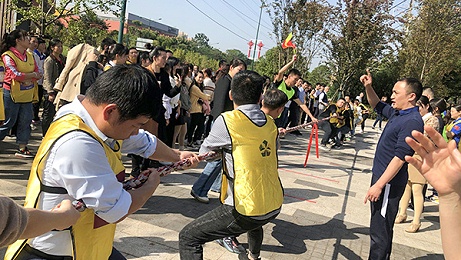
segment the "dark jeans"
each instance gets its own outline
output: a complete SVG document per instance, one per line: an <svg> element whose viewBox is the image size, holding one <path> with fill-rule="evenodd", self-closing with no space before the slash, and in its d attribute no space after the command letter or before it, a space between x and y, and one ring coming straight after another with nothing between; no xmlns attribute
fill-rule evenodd
<svg viewBox="0 0 461 260"><path fill-rule="evenodd" d="M55 106L53 103L48 100L49 95L47 94L49 93L45 93L44 96L43 106L42 121L42 132L43 136L45 136L51 124L56 113Z"/></svg>
<svg viewBox="0 0 461 260"><path fill-rule="evenodd" d="M206 197L209 191L216 179L221 173L222 167L222 160L215 160L217 161L208 162L205 167L202 173L192 186L192 191L193 189L194 193L201 197Z"/></svg>
<svg viewBox="0 0 461 260"><path fill-rule="evenodd" d="M241 215L231 206L223 205L199 217L184 227L179 234L179 244L180 260L203 259L203 244L218 239L230 236L237 236L247 232L248 240L249 250L252 255L259 255L263 239L263 231L262 226L266 224L277 216L276 215L266 220L257 220Z"/></svg>
<svg viewBox="0 0 461 260"><path fill-rule="evenodd" d="M369 257L370 260L381 260L390 259L391 249L392 251L393 227L398 212L399 202L405 190L405 186L399 186L387 184L383 189L378 201L370 203L371 207L370 234L370 240L371 238ZM373 175L371 185L373 185L379 178Z"/></svg>
<svg viewBox="0 0 461 260"><path fill-rule="evenodd" d="M324 145L326 145L331 137L334 136L335 128L332 127L329 121L319 121L318 125L320 129L324 130L324 134L321 140L321 144Z"/></svg>

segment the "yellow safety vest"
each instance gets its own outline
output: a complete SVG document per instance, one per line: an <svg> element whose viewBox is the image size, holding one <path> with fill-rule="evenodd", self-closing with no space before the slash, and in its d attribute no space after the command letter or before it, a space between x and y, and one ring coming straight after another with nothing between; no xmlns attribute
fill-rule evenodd
<svg viewBox="0 0 461 260"><path fill-rule="evenodd" d="M10 91L11 99L16 103L23 103L38 102L38 86L36 81L29 80L22 82L12 79L10 87ZM26 51L26 61L23 61L16 56L12 51L7 51L2 54L2 56L7 55L14 60L18 71L24 73L31 73L35 71L35 64L34 59L32 53Z"/></svg>
<svg viewBox="0 0 461 260"><path fill-rule="evenodd" d="M223 178L221 193L221 202L225 200L228 181L233 181L234 208L241 214L247 216L262 216L281 208L283 201L283 188L278 175L278 166L276 146L276 141L278 132L272 118L266 115L267 122L262 126L257 126L242 112L238 110L233 110L222 114L232 142L232 153L234 174L234 178L230 177L224 163L223 169L224 173L227 178Z"/></svg>
<svg viewBox="0 0 461 260"><path fill-rule="evenodd" d="M81 131L86 133L93 137L103 146L109 163L113 171L117 176L119 180L123 180L125 173L123 164L120 159L120 152L112 150L109 146L104 143L91 128L84 123L81 118L73 114L68 114L53 122L40 146L33 162L27 187L25 203L24 207L29 208L39 208L38 202L41 192L64 194L68 193L63 187L51 187L42 185L41 180L47 157L54 143L62 136L73 131ZM60 232L71 232L73 247L73 260L95 260L108 259L111 254L116 225L108 223L95 215L92 209L87 208L81 215L77 223L69 230ZM8 248L5 256L5 260L11 260L16 258L21 250L25 245L28 240L19 240Z"/></svg>

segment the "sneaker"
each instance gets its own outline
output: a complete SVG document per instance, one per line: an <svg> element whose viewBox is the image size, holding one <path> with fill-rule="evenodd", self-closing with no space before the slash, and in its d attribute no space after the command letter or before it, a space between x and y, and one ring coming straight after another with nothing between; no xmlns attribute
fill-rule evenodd
<svg viewBox="0 0 461 260"><path fill-rule="evenodd" d="M341 146L339 145L334 145L330 148L333 149L337 149L335 150L341 149Z"/></svg>
<svg viewBox="0 0 461 260"><path fill-rule="evenodd" d="M375 129L375 126L370 127L373 129Z"/></svg>
<svg viewBox="0 0 461 260"><path fill-rule="evenodd" d="M241 253L238 255L238 259L241 260L250 260L250 259L247 252L243 252L245 253ZM260 257L259 257L254 260L259 260L262 258Z"/></svg>
<svg viewBox="0 0 461 260"><path fill-rule="evenodd" d="M330 151L330 147L329 149L326 145L322 144L319 146L319 150L320 149L324 151Z"/></svg>
<svg viewBox="0 0 461 260"><path fill-rule="evenodd" d="M226 238L218 239L216 241L217 243L228 250L230 252L238 254L245 253L246 255L246 249L240 244L236 238L237 237L224 237Z"/></svg>
<svg viewBox="0 0 461 260"><path fill-rule="evenodd" d="M25 158L34 158L35 155L31 152L29 150L26 146L24 149L18 149L18 150L15 154L16 157Z"/></svg>
<svg viewBox="0 0 461 260"><path fill-rule="evenodd" d="M196 194L195 193L192 189L190 195L191 193L191 197L192 196L198 201L202 203L208 204L209 202L209 198L205 196L206 197L201 197Z"/></svg>

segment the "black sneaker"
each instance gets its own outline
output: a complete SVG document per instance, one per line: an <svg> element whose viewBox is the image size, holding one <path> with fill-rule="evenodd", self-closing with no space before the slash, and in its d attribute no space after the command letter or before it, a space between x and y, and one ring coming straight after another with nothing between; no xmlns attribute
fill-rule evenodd
<svg viewBox="0 0 461 260"><path fill-rule="evenodd" d="M240 253L239 256L238 254L239 260L250 260L249 256L248 258L248 253L246 252L242 253ZM259 257L254 260L261 260L261 257Z"/></svg>
<svg viewBox="0 0 461 260"><path fill-rule="evenodd" d="M25 158L34 158L35 155L31 152L29 150L26 146L24 149L18 149L18 150L15 154L16 157Z"/></svg>
<svg viewBox="0 0 461 260"><path fill-rule="evenodd" d="M236 238L237 237L224 237L226 238L218 239L216 241L217 243L228 250L230 252L238 254L245 253L246 253L246 249L240 244Z"/></svg>

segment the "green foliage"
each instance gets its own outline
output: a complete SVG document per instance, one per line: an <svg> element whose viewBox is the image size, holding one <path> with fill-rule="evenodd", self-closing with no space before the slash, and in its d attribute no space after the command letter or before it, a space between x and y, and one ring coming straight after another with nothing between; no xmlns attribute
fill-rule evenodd
<svg viewBox="0 0 461 260"><path fill-rule="evenodd" d="M453 92L452 88L459 89L459 77L461 54L461 1L457 0L419 0L415 11L418 15L415 17L407 16L407 26L408 32L404 41L402 51L398 54L403 66L401 76L411 76L420 79L425 86L434 88L437 95L446 96ZM459 91L455 95L459 95Z"/></svg>
<svg viewBox="0 0 461 260"><path fill-rule="evenodd" d="M279 52L279 47L274 47L266 51L265 55L260 58L255 64L255 69L259 74L268 76L272 79L274 74L278 72L280 68L279 56L280 50Z"/></svg>
<svg viewBox="0 0 461 260"><path fill-rule="evenodd" d="M391 25L392 17L386 13L390 9L391 2L384 0L378 0L376 1L338 1L338 5L333 9L332 18L332 27L329 32L325 35L328 42L327 46L329 59L328 63L334 72L334 83L339 89L339 91L346 93L357 94L362 91L362 87L359 81L359 77L364 73L366 68L372 65L372 61L377 59L384 53L392 51L390 44L393 40L396 32L392 29Z"/></svg>
<svg viewBox="0 0 461 260"><path fill-rule="evenodd" d="M122 0L66 0L62 1L48 0L37 1L29 0L12 0L9 8L17 12L22 18L18 19L17 24L19 24L24 21L30 20L37 31L43 34L48 26L55 24L58 20L72 18L78 15L80 16L85 14L90 11L92 12L96 10L104 12L112 12L116 13L119 11Z"/></svg>
<svg viewBox="0 0 461 260"><path fill-rule="evenodd" d="M319 66L312 70L312 72L310 72L307 78L308 82L309 81L314 87L316 83L322 83L327 84L330 82L332 73L329 67L325 65L319 65Z"/></svg>
<svg viewBox="0 0 461 260"><path fill-rule="evenodd" d="M80 43L87 43L93 46L98 46L102 40L107 36L107 27L104 21L98 18L94 12L88 11L87 13L82 15L79 17L73 17L69 18L68 24L67 28L57 21L54 25L47 27L47 34L53 36L53 38L57 38L61 39L66 46L71 46L76 45Z"/></svg>

